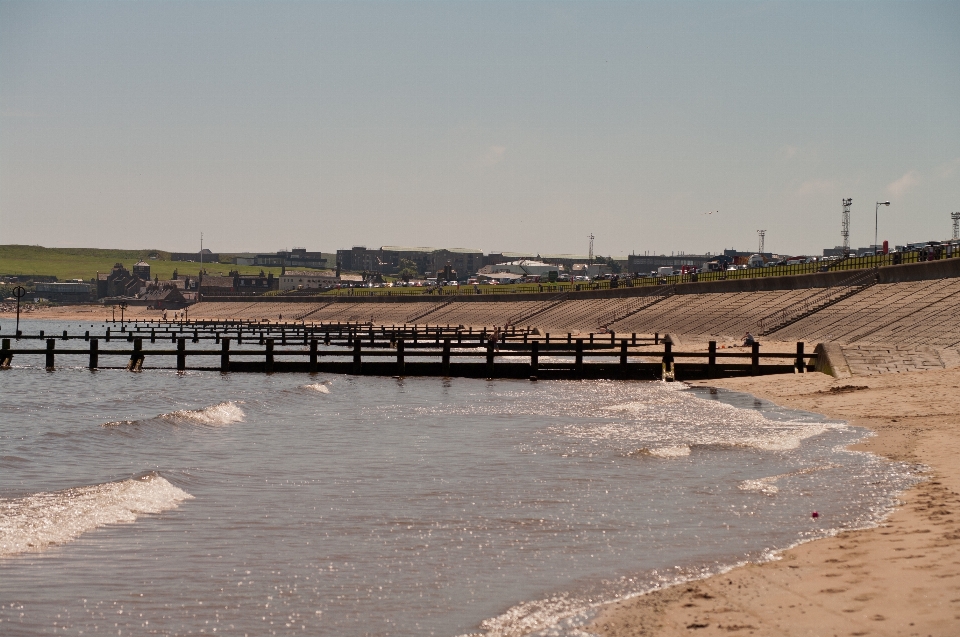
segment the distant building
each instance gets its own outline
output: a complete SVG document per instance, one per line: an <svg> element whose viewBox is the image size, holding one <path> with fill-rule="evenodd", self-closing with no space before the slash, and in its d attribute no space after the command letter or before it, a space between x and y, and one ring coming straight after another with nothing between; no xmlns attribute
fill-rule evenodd
<svg viewBox="0 0 960 637"><path fill-rule="evenodd" d="M384 246L378 249L368 249L364 246L355 246L350 249L337 250L337 264L341 271L363 272L380 274L395 275L402 269L401 262L410 262L415 266L420 274L442 272L447 265L464 277L468 276L484 265L483 251L467 248L449 248L439 249L430 247Z"/></svg>
<svg viewBox="0 0 960 637"><path fill-rule="evenodd" d="M236 288L234 284L234 277L230 276L222 276L201 274L199 278L198 294L200 299L213 296L232 296L236 294Z"/></svg>
<svg viewBox="0 0 960 637"><path fill-rule="evenodd" d="M126 301L129 305L142 306L158 310L181 309L187 306L190 302L184 295L180 288L168 281L160 283L153 283L147 286L146 290L137 298Z"/></svg>
<svg viewBox="0 0 960 637"><path fill-rule="evenodd" d="M672 267L679 270L684 266L690 266L701 269L707 262L718 260L718 255L711 255L681 254L679 255L628 255L627 260L626 272L634 274L643 274L655 271L662 267ZM727 255L728 252L739 254L729 249L723 253L732 259L732 255ZM748 258L753 253L744 253L744 258Z"/></svg>
<svg viewBox="0 0 960 637"><path fill-rule="evenodd" d="M213 253L208 249L204 249L200 252L196 253L171 253L171 261L203 262L204 263L218 263L220 259L220 255L217 253Z"/></svg>
<svg viewBox="0 0 960 637"><path fill-rule="evenodd" d="M393 266L386 268L380 257L380 250L369 250L364 246L354 246L350 249L346 249L336 250L338 270L363 271L368 271L385 273L389 273L393 271Z"/></svg>
<svg viewBox="0 0 960 637"><path fill-rule="evenodd" d="M279 280L271 273L264 275L262 270L259 275L241 275L238 271L234 271L229 274L234 277L234 288L239 295L255 295L278 289L278 284Z"/></svg>
<svg viewBox="0 0 960 637"><path fill-rule="evenodd" d="M36 282L34 299L44 299L53 302L74 304L91 302L94 298L95 287L91 284L77 281L78 282Z"/></svg>
<svg viewBox="0 0 960 637"><path fill-rule="evenodd" d="M134 265L132 269L133 275L139 278L144 281L149 281L151 277L150 278L150 273L151 269L150 265L142 260Z"/></svg>
<svg viewBox="0 0 960 637"><path fill-rule="evenodd" d="M97 273L96 286L96 295L97 299L109 297L132 297L139 293L147 284L145 280L133 275L120 263L116 263L110 273Z"/></svg>
<svg viewBox="0 0 960 637"><path fill-rule="evenodd" d="M509 273L525 276L549 276L550 271L559 274L560 266L533 260L520 260L517 261L492 265L488 265L481 268L480 273L486 274Z"/></svg>
<svg viewBox="0 0 960 637"><path fill-rule="evenodd" d="M515 261L529 259L531 260L540 258L538 255L530 253L504 252L492 252L482 257L482 266L500 264Z"/></svg>
<svg viewBox="0 0 960 637"><path fill-rule="evenodd" d="M302 289L329 289L337 286L340 282L335 272L331 270L323 271L288 271L279 276L279 289L282 291L288 291Z"/></svg>
<svg viewBox="0 0 960 637"><path fill-rule="evenodd" d="M268 267L307 268L323 268L327 266L327 261L322 252L309 252L304 248L294 248L289 251L279 251L275 253L236 256L233 261L238 265L250 265Z"/></svg>

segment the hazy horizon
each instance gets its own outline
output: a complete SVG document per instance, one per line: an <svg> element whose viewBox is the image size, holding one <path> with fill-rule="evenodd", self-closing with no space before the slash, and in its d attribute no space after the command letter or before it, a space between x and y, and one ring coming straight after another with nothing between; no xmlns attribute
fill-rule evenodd
<svg viewBox="0 0 960 637"><path fill-rule="evenodd" d="M766 251L812 255L840 243L841 199L852 196L852 247L873 243L875 201L892 201L880 210L879 238L893 244L950 237L950 212L960 210L960 35L960 4L953 2L430 3L248 2L0 2L0 244L197 251L200 233L213 252L275 251L296 246L327 253L354 245L409 245L541 253L586 253L591 232L597 255L756 250L758 229L766 229Z"/></svg>

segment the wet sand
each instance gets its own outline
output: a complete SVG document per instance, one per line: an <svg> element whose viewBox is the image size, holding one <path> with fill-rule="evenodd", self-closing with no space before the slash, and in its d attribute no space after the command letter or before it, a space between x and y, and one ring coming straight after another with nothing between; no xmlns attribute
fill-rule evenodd
<svg viewBox="0 0 960 637"><path fill-rule="evenodd" d="M589 630L607 637L643 635L885 635L954 636L960 634L960 389L960 369L840 379L817 373L694 383L744 391L785 406L813 411L871 429L878 434L853 447L900 461L928 466L927 480L900 496L901 504L879 528L841 533L834 537L804 544L783 553L780 560L759 565L748 565L708 579L662 590L606 606Z"/></svg>

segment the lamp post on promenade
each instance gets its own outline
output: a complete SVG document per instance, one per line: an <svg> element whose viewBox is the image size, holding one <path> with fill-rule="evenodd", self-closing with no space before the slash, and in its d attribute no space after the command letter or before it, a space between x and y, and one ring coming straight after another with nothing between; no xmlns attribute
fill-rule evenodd
<svg viewBox="0 0 960 637"><path fill-rule="evenodd" d="M878 230L878 210L880 205L890 206L890 200L885 202L877 202L875 208L875 240L873 245L874 251L875 256L877 252Z"/></svg>

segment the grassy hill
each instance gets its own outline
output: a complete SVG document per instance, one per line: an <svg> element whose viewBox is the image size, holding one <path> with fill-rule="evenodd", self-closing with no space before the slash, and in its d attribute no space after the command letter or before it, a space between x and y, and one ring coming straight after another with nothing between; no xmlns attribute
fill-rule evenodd
<svg viewBox="0 0 960 637"><path fill-rule="evenodd" d="M109 272L117 262L122 263L129 271L136 262L142 259L151 265L151 276L157 276L161 279L169 279L176 268L180 275L196 275L200 267L199 263L170 261L170 252L149 249L137 250L120 250L77 248L47 248L39 246L13 245L0 245L0 276L56 276L58 280L77 279L88 280L96 276L97 272ZM205 264L204 268L209 274L224 273L237 268L242 274L255 274L262 270L267 273L273 272L275 276L280 274L280 268L262 268L258 266L237 266L230 264ZM149 259L150 254L156 255L156 259Z"/></svg>

